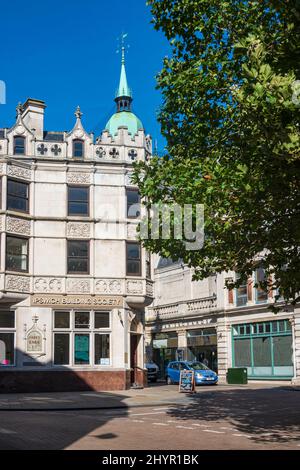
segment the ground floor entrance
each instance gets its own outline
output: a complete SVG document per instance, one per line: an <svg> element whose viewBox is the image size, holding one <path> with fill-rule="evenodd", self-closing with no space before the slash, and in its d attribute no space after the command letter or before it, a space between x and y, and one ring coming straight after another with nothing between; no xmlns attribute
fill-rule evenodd
<svg viewBox="0 0 300 470"><path fill-rule="evenodd" d="M239 324L232 326L232 359L233 367L247 367L249 378L258 379L290 379L294 376L293 357L293 343L291 322L287 319L283 320L254 323Z"/></svg>
<svg viewBox="0 0 300 470"><path fill-rule="evenodd" d="M39 303L51 301L50 305L31 306L33 301L29 298L23 301L22 306L0 307L0 392L33 392L89 390L120 390L129 388L133 383L141 387L145 385L143 329L143 311L134 312L129 309L121 309L123 300L118 297L100 296L76 296L70 295L57 298L62 303L56 303L56 297L39 297ZM118 302L119 308L112 308L113 302Z"/></svg>
<svg viewBox="0 0 300 470"><path fill-rule="evenodd" d="M179 345L177 333L175 332L161 333L155 334L153 341L153 361L158 365L160 372L160 377L165 378L165 370L169 362L177 360L190 361L198 361L202 362L211 369L217 372L218 368L217 339L217 335L216 328L203 328L201 329L191 329L186 331L185 340L185 346Z"/></svg>
<svg viewBox="0 0 300 470"><path fill-rule="evenodd" d="M141 343L141 334L131 333L130 336L130 382L131 386L144 386L144 372L143 368L139 362L139 351L141 346L140 341Z"/></svg>

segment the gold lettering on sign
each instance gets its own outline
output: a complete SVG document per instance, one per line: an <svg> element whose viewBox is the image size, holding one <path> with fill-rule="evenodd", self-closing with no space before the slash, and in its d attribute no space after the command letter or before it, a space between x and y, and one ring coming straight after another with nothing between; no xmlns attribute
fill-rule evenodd
<svg viewBox="0 0 300 470"><path fill-rule="evenodd" d="M31 296L31 306L58 307L62 307L79 308L83 307L100 308L107 308L122 307L122 297L118 296L98 296L70 295L38 295L36 294Z"/></svg>

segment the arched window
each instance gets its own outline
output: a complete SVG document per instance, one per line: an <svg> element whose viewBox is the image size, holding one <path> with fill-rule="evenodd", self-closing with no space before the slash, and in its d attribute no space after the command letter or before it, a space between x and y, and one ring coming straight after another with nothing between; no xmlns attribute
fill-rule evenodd
<svg viewBox="0 0 300 470"><path fill-rule="evenodd" d="M83 158L84 156L84 143L83 141L79 139L75 139L74 141L73 139L73 157L78 158Z"/></svg>
<svg viewBox="0 0 300 470"><path fill-rule="evenodd" d="M25 153L25 137L17 136L15 136L14 139L14 154L17 155L24 155Z"/></svg>

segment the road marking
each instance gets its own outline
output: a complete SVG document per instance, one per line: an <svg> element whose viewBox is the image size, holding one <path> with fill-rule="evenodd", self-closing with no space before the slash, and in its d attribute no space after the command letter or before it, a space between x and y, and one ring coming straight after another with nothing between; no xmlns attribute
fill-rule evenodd
<svg viewBox="0 0 300 470"><path fill-rule="evenodd" d="M220 429L233 431L237 431L237 429L228 427L220 427Z"/></svg>
<svg viewBox="0 0 300 470"><path fill-rule="evenodd" d="M176 420L168 420L167 423L178 423L178 421Z"/></svg>
<svg viewBox="0 0 300 470"><path fill-rule="evenodd" d="M252 437L244 434L236 433L231 434L234 436L241 437L249 438Z"/></svg>
<svg viewBox="0 0 300 470"><path fill-rule="evenodd" d="M129 415L132 416L145 416L150 415L165 414L165 412L163 411L159 412L155 412L145 413L131 413L130 411Z"/></svg>
<svg viewBox="0 0 300 470"><path fill-rule="evenodd" d="M187 429L192 430L195 428L184 426L178 426L180 425L176 426L176 428L183 429Z"/></svg>
<svg viewBox="0 0 300 470"><path fill-rule="evenodd" d="M139 423L144 423L144 420L133 419L132 422Z"/></svg>
<svg viewBox="0 0 300 470"><path fill-rule="evenodd" d="M164 423L151 423L154 425L164 426L168 426L168 424Z"/></svg>
<svg viewBox="0 0 300 470"><path fill-rule="evenodd" d="M17 433L16 431L8 430L10 429L0 428L0 433L5 434L17 434Z"/></svg>
<svg viewBox="0 0 300 470"><path fill-rule="evenodd" d="M171 408L169 407L162 407L158 408L154 408L153 411L168 410Z"/></svg>
<svg viewBox="0 0 300 470"><path fill-rule="evenodd" d="M202 424L194 423L191 425L201 427L208 427L212 425L208 424Z"/></svg>
<svg viewBox="0 0 300 470"><path fill-rule="evenodd" d="M223 434L226 432L222 431L210 430L205 430L204 428L203 432L207 432L214 433Z"/></svg>

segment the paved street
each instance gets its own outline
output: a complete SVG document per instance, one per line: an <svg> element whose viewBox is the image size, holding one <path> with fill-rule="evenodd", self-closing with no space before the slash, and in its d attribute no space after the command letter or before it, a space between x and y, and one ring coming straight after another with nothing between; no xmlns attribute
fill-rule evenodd
<svg viewBox="0 0 300 470"><path fill-rule="evenodd" d="M148 450L163 449L291 449L300 450L300 390L286 386L265 386L231 387L222 386L212 387L201 387L195 396L183 396L177 393L177 386L158 386L143 390L130 391L110 394L111 400L115 399L115 405L122 403L122 408L118 407L95 409L75 409L59 408L59 399L54 400L51 407L43 410L36 406L36 411L18 411L2 407L0 414L0 449L92 449L96 450L133 449L144 449ZM101 394L81 393L83 400L96 399ZM40 396L40 402L43 406L43 397L47 402L47 397ZM128 398L133 401L127 406ZM168 399L172 404L167 405Z"/></svg>

